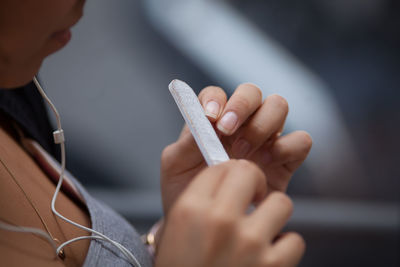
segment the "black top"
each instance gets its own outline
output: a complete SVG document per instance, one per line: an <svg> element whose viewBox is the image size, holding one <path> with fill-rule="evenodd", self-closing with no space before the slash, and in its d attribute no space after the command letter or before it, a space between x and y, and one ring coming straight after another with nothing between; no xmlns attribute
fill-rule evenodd
<svg viewBox="0 0 400 267"><path fill-rule="evenodd" d="M38 142L42 147L55 157L58 158L57 147L53 142L53 138L52 135L53 129L50 123L44 102L33 81L25 86L14 89L0 89L0 111L4 113L17 122L24 131L27 136L32 138Z"/></svg>

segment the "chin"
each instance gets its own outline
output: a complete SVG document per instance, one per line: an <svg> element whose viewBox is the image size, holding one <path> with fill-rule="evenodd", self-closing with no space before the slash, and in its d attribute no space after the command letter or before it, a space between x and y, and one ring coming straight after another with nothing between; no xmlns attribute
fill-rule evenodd
<svg viewBox="0 0 400 267"><path fill-rule="evenodd" d="M32 81L34 76L33 76L28 79L10 79L3 81L4 80L0 80L0 88L3 89L15 89L24 86L28 84ZM0 75L0 79L2 78Z"/></svg>
<svg viewBox="0 0 400 267"><path fill-rule="evenodd" d="M48 56L58 51L64 47L66 43L59 42L50 38L47 43L43 47L36 55L24 61L20 61L17 63L14 61L8 61L8 63L3 66L0 63L0 89L11 89L20 87L26 85L32 81L34 76L38 73L44 59Z"/></svg>
<svg viewBox="0 0 400 267"><path fill-rule="evenodd" d="M33 78L38 72L41 65L41 61L40 63L36 64L30 68L19 69L13 70L0 71L0 88L3 89L12 89L27 85L29 83L33 80Z"/></svg>

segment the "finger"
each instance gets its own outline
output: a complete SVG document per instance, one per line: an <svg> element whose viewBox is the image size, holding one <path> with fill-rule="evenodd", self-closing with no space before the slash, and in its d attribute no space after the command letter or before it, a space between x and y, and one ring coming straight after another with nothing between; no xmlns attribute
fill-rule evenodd
<svg viewBox="0 0 400 267"><path fill-rule="evenodd" d="M289 197L285 194L280 192L274 192L269 195L246 219L248 226L258 233L260 236L264 236L267 241L272 241L275 236L279 233L284 226L291 215L293 211L293 206L292 202Z"/></svg>
<svg viewBox="0 0 400 267"><path fill-rule="evenodd" d="M232 153L235 158L244 158L255 151L266 142L277 135L282 129L288 113L288 103L284 98L278 95L271 95L265 99L262 105L246 124L242 128L239 135L233 145L232 149Z"/></svg>
<svg viewBox="0 0 400 267"><path fill-rule="evenodd" d="M295 171L297 170L307 157L312 145L312 140L309 134L303 131L297 131L281 138L273 145L270 152L272 161L270 164L266 164L263 169L268 175L268 190L271 191L276 190L285 191ZM267 158L268 158L268 155L263 155Z"/></svg>
<svg viewBox="0 0 400 267"><path fill-rule="evenodd" d="M294 162L299 165L305 160L312 146L312 141L311 137L307 132L303 131L296 131L280 138L274 143L270 149L270 152L273 160L276 162L286 163L286 164ZM291 171L295 171L292 168Z"/></svg>
<svg viewBox="0 0 400 267"><path fill-rule="evenodd" d="M290 180L293 174L306 158L312 146L312 140L309 134L303 131L296 131L285 136L279 137L271 146L267 145L263 146L251 156L250 160L255 161L268 176L268 180L269 190L274 191L274 190L285 191Z"/></svg>
<svg viewBox="0 0 400 267"><path fill-rule="evenodd" d="M187 124L185 124L184 127L183 127L179 137L178 140L181 138L182 138L189 134L191 135L190 129L189 128Z"/></svg>
<svg viewBox="0 0 400 267"><path fill-rule="evenodd" d="M261 105L262 101L262 94L260 89L254 85L246 83L239 86L226 104L223 112L217 123L217 128L225 135L232 135L247 119L250 115L254 113L257 108Z"/></svg>
<svg viewBox="0 0 400 267"><path fill-rule="evenodd" d="M264 255L266 255L264 259L265 266L275 266L290 267L297 266L305 252L305 242L303 238L299 234L292 232L288 233L284 233L275 243L272 247L269 247Z"/></svg>
<svg viewBox="0 0 400 267"><path fill-rule="evenodd" d="M288 171L292 173L302 164L307 157L311 149L313 142L311 136L307 132L303 131L297 131L285 136L279 141L281 142L277 142L272 146L271 151L272 158L278 162L282 162L285 166Z"/></svg>
<svg viewBox="0 0 400 267"><path fill-rule="evenodd" d="M185 125L180 137L176 142L166 147L163 151L161 157L161 172L168 175L166 176L176 175L177 172L182 173L199 166L205 162L203 157L194 139L187 126Z"/></svg>
<svg viewBox="0 0 400 267"><path fill-rule="evenodd" d="M209 86L205 88L199 93L199 94L198 98L203 107L205 111L206 116L213 122L217 120L221 113L227 101L227 97L225 92L219 87L213 86Z"/></svg>
<svg viewBox="0 0 400 267"><path fill-rule="evenodd" d="M229 169L226 175L227 176L221 185L216 195L217 206L224 210L234 211L238 214L243 214L246 210L252 201L257 201L265 196L266 190L266 180L262 171L254 164L248 161L242 160L237 161L231 161L233 165Z"/></svg>
<svg viewBox="0 0 400 267"><path fill-rule="evenodd" d="M232 166L232 162L228 161L223 163L206 168L197 175L192 181L189 185L187 189L184 193L186 195L196 195L202 197L214 197L220 185L224 180L226 178L229 171Z"/></svg>
<svg viewBox="0 0 400 267"><path fill-rule="evenodd" d="M294 172L299 165L305 160L312 146L312 138L307 132L303 131L296 131L287 135L280 137L270 146L264 146L259 149L254 155L255 156L251 158L258 163L263 170L271 164L286 164L292 168L288 168L288 172Z"/></svg>

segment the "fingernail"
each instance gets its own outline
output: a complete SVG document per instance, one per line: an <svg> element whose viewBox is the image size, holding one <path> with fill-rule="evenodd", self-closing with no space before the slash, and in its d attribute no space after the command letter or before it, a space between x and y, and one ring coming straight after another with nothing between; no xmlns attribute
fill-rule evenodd
<svg viewBox="0 0 400 267"><path fill-rule="evenodd" d="M217 102L213 101L210 101L206 104L205 109L205 115L213 118L216 119L219 113L220 106Z"/></svg>
<svg viewBox="0 0 400 267"><path fill-rule="evenodd" d="M220 131L226 134L230 134L234 129L237 123L238 119L237 115L233 112L230 111L225 114L219 122L218 121L217 127Z"/></svg>
<svg viewBox="0 0 400 267"><path fill-rule="evenodd" d="M249 152L250 152L251 148L250 144L245 140L243 139L239 139L234 145L232 149L233 156L238 159L246 157Z"/></svg>
<svg viewBox="0 0 400 267"><path fill-rule="evenodd" d="M272 156L270 152L269 151L265 151L262 155L261 161L263 165L268 165L271 161L272 163Z"/></svg>

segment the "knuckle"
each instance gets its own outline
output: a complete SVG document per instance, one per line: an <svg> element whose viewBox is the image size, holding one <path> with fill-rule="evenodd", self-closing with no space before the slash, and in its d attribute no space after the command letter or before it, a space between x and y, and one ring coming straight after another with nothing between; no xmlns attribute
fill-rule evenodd
<svg viewBox="0 0 400 267"><path fill-rule="evenodd" d="M164 160L164 159L166 160L170 158L171 157L171 153L173 149L173 144L169 144L171 145L166 146L163 150L161 154L161 159Z"/></svg>
<svg viewBox="0 0 400 267"><path fill-rule="evenodd" d="M234 227L235 223L235 219L224 212L223 212L218 209L214 209L213 211L209 213L207 218L208 224L211 229L217 229L220 233L224 232L229 231Z"/></svg>
<svg viewBox="0 0 400 267"><path fill-rule="evenodd" d="M251 104L248 99L245 98L241 96L233 96L231 100L232 100L230 107L230 109L231 109L240 113L244 113L240 111L244 111L243 110L247 111L251 108Z"/></svg>
<svg viewBox="0 0 400 267"><path fill-rule="evenodd" d="M253 162L241 159L239 159L238 161L237 159L237 164L238 168L240 168L245 169L248 174L247 177L249 179L253 179L255 184L257 184L259 189L260 188L266 189L266 178L264 172L260 169L258 165L257 165Z"/></svg>
<svg viewBox="0 0 400 267"><path fill-rule="evenodd" d="M246 160L242 159L238 159L237 162L238 167L241 168L245 169L252 174L250 175L253 176L256 178L264 178L264 174L257 164L251 161Z"/></svg>
<svg viewBox="0 0 400 267"><path fill-rule="evenodd" d="M236 165L240 168L242 168L247 169L251 171L254 170L255 172L258 171L258 168L256 164L250 161L242 159L238 159L240 160L236 160Z"/></svg>
<svg viewBox="0 0 400 267"><path fill-rule="evenodd" d="M174 167L175 163L174 157L175 159L174 152L174 144L171 144L166 147L163 150L161 154L161 167L163 171L166 171L173 170L175 166Z"/></svg>
<svg viewBox="0 0 400 267"><path fill-rule="evenodd" d="M173 207L170 213L172 218L177 221L180 222L186 222L191 219L200 215L203 213L202 210L195 200L189 197L185 197L187 198L182 198L179 200L177 202Z"/></svg>
<svg viewBox="0 0 400 267"><path fill-rule="evenodd" d="M250 124L251 130L251 134L254 136L260 137L263 136L268 135L270 131L267 129L266 124L263 124L255 120Z"/></svg>
<svg viewBox="0 0 400 267"><path fill-rule="evenodd" d="M292 201L285 193L279 192L273 192L270 197L279 203L288 210L290 214L294 211L293 210L294 206Z"/></svg>
<svg viewBox="0 0 400 267"><path fill-rule="evenodd" d="M276 255L271 255L271 254L266 257L265 259L265 263L263 264L264 266L273 267L280 267L284 266L284 258Z"/></svg>
<svg viewBox="0 0 400 267"><path fill-rule="evenodd" d="M265 242L261 236L257 232L249 230L244 230L242 229L239 233L240 246L239 251L240 249L240 253L245 253L249 251L253 252L259 250L265 246Z"/></svg>
<svg viewBox="0 0 400 267"><path fill-rule="evenodd" d="M285 111L287 113L289 109L289 106L287 100L283 97L277 94L274 94L268 97L270 101L271 101L281 109Z"/></svg>

